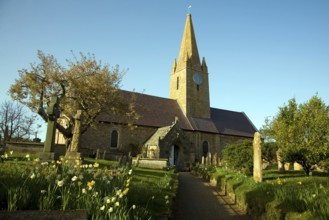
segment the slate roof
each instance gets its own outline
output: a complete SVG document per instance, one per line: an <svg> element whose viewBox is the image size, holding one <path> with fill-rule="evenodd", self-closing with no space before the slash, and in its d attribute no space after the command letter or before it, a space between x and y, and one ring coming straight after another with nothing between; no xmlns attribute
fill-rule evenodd
<svg viewBox="0 0 329 220"><path fill-rule="evenodd" d="M211 108L211 118L209 119L185 117L176 100L137 93L135 92L130 92L121 90L122 94L127 97L134 95L136 100L135 109L140 118L133 124L139 126L143 126L159 128L171 125L175 121L175 117L178 117L180 128L184 130L206 132L227 135L247 137L252 137L257 130L247 116L242 112L237 112L214 108ZM98 120L104 122L126 123L123 118L116 116L103 115Z"/></svg>

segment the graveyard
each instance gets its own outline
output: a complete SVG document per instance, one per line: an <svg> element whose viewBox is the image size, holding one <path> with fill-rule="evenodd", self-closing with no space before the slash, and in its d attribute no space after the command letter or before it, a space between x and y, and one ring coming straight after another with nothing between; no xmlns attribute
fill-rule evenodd
<svg viewBox="0 0 329 220"><path fill-rule="evenodd" d="M173 197L177 188L177 175L172 171L150 170L139 168L118 167L118 163L100 160L96 161L92 159L85 161L77 160L73 163L62 158L55 161L42 161L33 154L24 154L11 151L3 155L3 161L0 165L1 170L0 181L0 219L23 219L29 215L31 219L55 219L59 215L64 217L56 219L144 219L171 215Z"/></svg>
<svg viewBox="0 0 329 220"><path fill-rule="evenodd" d="M40 220L197 220L201 219L230 220L329 220L329 141L328 70L328 2L312 3L302 0L298 4L280 0L275 2L249 1L215 1L209 4L194 1L196 6L192 23L192 6L182 2L162 2L124 1L76 2L70 1L39 3L3 3L0 8L2 32L0 42L6 42L0 53L0 72L5 74L0 86L12 101L0 101L0 219L17 220L35 219ZM90 52L73 52L88 49L100 54L100 59Z"/></svg>

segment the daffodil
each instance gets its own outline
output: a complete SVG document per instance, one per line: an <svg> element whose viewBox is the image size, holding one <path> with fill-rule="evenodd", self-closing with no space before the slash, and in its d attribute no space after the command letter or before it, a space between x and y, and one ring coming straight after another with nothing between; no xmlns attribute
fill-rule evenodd
<svg viewBox="0 0 329 220"><path fill-rule="evenodd" d="M94 165L94 168L98 168L99 167L99 163L95 162L97 163L94 163L93 167Z"/></svg>
<svg viewBox="0 0 329 220"><path fill-rule="evenodd" d="M129 188L126 188L123 192L122 194L124 195L128 195L127 194L129 190Z"/></svg>
<svg viewBox="0 0 329 220"><path fill-rule="evenodd" d="M48 164L47 160L46 162L42 162L41 165L43 166L47 166Z"/></svg>
<svg viewBox="0 0 329 220"><path fill-rule="evenodd" d="M10 155L14 154L13 153L13 151L10 151Z"/></svg>
<svg viewBox="0 0 329 220"><path fill-rule="evenodd" d="M113 211L113 207L110 207L108 210L109 213L112 213Z"/></svg>
<svg viewBox="0 0 329 220"><path fill-rule="evenodd" d="M74 182L79 178L76 176L74 176L71 178L72 182Z"/></svg>
<svg viewBox="0 0 329 220"><path fill-rule="evenodd" d="M133 211L136 207L136 205L132 205L132 206Z"/></svg>
<svg viewBox="0 0 329 220"><path fill-rule="evenodd" d="M132 169L130 169L128 173L130 176L132 173Z"/></svg>
<svg viewBox="0 0 329 220"><path fill-rule="evenodd" d="M58 187L62 187L64 184L64 179L62 180L57 182Z"/></svg>
<svg viewBox="0 0 329 220"><path fill-rule="evenodd" d="M32 179L34 179L36 175L33 173L32 173L30 177Z"/></svg>
<svg viewBox="0 0 329 220"><path fill-rule="evenodd" d="M116 207L120 206L120 204L117 200L117 202L115 202L115 206L118 206Z"/></svg>
<svg viewBox="0 0 329 220"><path fill-rule="evenodd" d="M105 210L105 206L104 204L101 208L100 206L100 210L103 211Z"/></svg>
<svg viewBox="0 0 329 220"><path fill-rule="evenodd" d="M85 192L87 192L85 188L82 188L82 193L85 194L87 193Z"/></svg>

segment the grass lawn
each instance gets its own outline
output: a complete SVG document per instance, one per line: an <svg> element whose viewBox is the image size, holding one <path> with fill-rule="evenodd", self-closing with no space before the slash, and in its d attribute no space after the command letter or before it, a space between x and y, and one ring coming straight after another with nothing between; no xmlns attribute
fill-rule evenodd
<svg viewBox="0 0 329 220"><path fill-rule="evenodd" d="M178 187L178 174L174 173L174 171L169 171L157 170L138 168L134 168L133 172L133 176L132 185L130 190L128 194L128 199L131 204L138 204L145 207L150 211L152 216L156 217L167 216L171 216L172 214L173 203Z"/></svg>

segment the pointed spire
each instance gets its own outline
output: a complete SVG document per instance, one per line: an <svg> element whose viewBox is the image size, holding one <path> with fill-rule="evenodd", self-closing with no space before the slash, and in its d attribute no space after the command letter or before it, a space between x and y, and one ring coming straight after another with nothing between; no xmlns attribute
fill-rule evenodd
<svg viewBox="0 0 329 220"><path fill-rule="evenodd" d="M191 14L188 14L187 17L184 31L180 49L178 60L178 66L184 65L189 60L194 68L200 68L200 60L197 45L192 22Z"/></svg>
<svg viewBox="0 0 329 220"><path fill-rule="evenodd" d="M202 65L201 66L204 73L208 73L208 71L206 61L204 56L202 60Z"/></svg>

